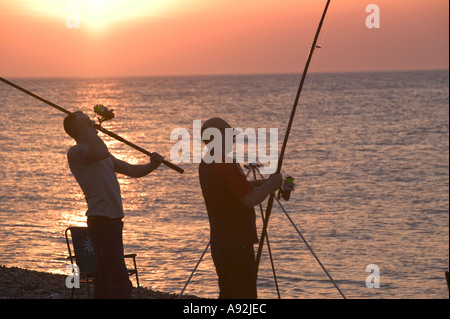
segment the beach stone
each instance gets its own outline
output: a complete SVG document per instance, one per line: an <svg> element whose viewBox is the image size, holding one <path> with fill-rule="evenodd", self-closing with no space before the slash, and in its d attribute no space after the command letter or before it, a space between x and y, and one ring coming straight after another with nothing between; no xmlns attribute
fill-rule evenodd
<svg viewBox="0 0 450 319"><path fill-rule="evenodd" d="M54 274L24 269L16 267L12 267L0 266L0 299L66 299L71 298L71 290L65 286L66 275ZM141 286L141 299L176 299L179 295L175 293L166 293L155 291ZM79 299L84 299L88 298L87 292L84 285L75 291L74 298ZM183 295L182 299L199 299L198 297L189 295ZM138 298L137 288L133 287L133 298ZM91 290L91 295L93 294L93 290Z"/></svg>

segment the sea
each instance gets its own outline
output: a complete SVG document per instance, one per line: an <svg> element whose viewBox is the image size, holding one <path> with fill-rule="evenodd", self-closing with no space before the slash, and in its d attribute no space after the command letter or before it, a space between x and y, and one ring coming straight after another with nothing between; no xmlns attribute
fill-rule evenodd
<svg viewBox="0 0 450 319"><path fill-rule="evenodd" d="M273 268L265 244L259 269L258 298L278 299L273 272L274 268L280 297L284 299L338 299L342 297L314 256L312 250L347 298L358 299L449 298L445 274L449 269L449 70L429 71L334 73L308 73L294 119L283 162L282 173L294 177L296 186L289 199L274 203L268 228ZM170 153L177 141L169 137L174 129L185 128L193 139L194 121L223 117L235 128L278 128L278 148L281 148L301 74L259 74L255 75L225 75L92 78L9 78L15 83L71 111L81 110L95 120L93 105L101 104L113 109L116 117L101 125L150 152L158 152L170 161ZM64 133L62 122L65 114L5 84L0 82L0 265L67 275L68 255L64 234L66 227L86 225L86 205L82 191L69 171L66 153L74 141ZM198 178L198 166L193 159L178 165L186 171L180 174L162 165L148 176L137 179L119 175L125 214L123 229L125 253L136 253L141 285L161 292L180 293L198 262L198 267L183 293L208 298L217 298L219 290L214 265L209 251L200 259L209 241L209 223ZM143 164L149 162L148 156L99 132L113 155L132 164ZM258 232L262 229L260 208L256 207ZM268 200L261 203L264 213Z"/></svg>

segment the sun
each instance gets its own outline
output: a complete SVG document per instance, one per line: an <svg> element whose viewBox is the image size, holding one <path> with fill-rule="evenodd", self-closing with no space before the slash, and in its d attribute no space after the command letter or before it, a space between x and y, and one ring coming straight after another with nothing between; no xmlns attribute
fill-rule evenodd
<svg viewBox="0 0 450 319"><path fill-rule="evenodd" d="M102 30L108 27L121 22L130 21L141 18L150 18L168 14L172 8L176 7L180 0L63 0L59 1L51 0L16 0L11 2L15 5L19 5L21 11L25 10L33 12L36 15L64 20L71 18L76 18L81 28L98 31Z"/></svg>
<svg viewBox="0 0 450 319"><path fill-rule="evenodd" d="M143 17L155 15L164 3L165 2L161 0L94 0L80 0L77 2L79 7L81 25L83 25L94 30L102 30L117 23Z"/></svg>

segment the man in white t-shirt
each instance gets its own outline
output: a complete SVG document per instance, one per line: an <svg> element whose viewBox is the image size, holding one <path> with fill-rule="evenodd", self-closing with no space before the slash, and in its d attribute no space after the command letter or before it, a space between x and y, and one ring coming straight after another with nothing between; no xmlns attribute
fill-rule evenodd
<svg viewBox="0 0 450 319"><path fill-rule="evenodd" d="M116 173L120 173L136 178L145 176L157 168L164 158L155 152L151 158L150 164L142 165L133 165L120 160L110 154L106 145L98 135L97 131L91 124L89 117L81 112L75 112L68 115L64 120L64 128L67 134L76 140L76 144L68 150L67 155L70 169L84 193L88 208L86 213L89 237L93 243L97 259L97 266L94 284L94 298L131 298L131 283L129 279L124 259L122 235L123 224L122 219L124 215L120 190L120 186L117 180Z"/></svg>

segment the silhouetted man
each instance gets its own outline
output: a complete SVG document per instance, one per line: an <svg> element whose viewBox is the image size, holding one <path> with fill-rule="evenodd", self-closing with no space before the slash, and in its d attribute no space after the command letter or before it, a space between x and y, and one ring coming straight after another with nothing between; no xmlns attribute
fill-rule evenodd
<svg viewBox="0 0 450 319"><path fill-rule="evenodd" d="M120 190L120 186L117 180L116 173L121 173L131 177L141 177L147 175L158 167L164 159L156 152L151 158L151 163L144 165L132 165L115 158L108 150L107 146L97 134L97 130L91 126L91 122L88 116L81 112L76 112L67 116L64 120L64 128L68 135L75 139L76 144L69 149L67 155L70 169L84 193L88 208L86 213L89 237L93 243L97 259L97 266L94 282L94 298L131 298L132 285L129 279L124 259L122 235L123 224L122 219L124 215Z"/></svg>
<svg viewBox="0 0 450 319"><path fill-rule="evenodd" d="M199 175L201 187L207 210L210 223L211 241L211 251L217 274L220 291L219 299L257 299L256 283L257 279L257 272L253 245L258 242L255 220L254 206L260 203L272 192L280 188L282 183L282 174L272 174L268 179L249 182L246 178L239 164L234 161L226 164L225 157L226 152L225 143L225 128L232 128L227 122L219 118L213 118L206 121L202 127L202 137L205 130L209 128L215 128L220 130L222 139L222 163L213 162L209 164L202 160L199 166ZM204 140L207 145L213 140Z"/></svg>

